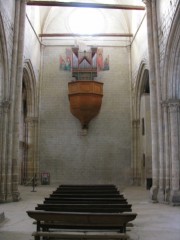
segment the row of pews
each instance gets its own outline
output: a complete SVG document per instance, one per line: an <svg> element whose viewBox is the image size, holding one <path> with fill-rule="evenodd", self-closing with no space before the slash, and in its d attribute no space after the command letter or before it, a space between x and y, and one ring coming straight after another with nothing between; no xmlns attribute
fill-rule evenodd
<svg viewBox="0 0 180 240"><path fill-rule="evenodd" d="M132 212L132 205L128 203L124 196L120 193L115 185L60 185L50 196L45 198L43 204L37 204L35 210L27 211L27 214L32 218L36 220L36 231L32 234L35 240L56 238L54 239L71 239L69 238L78 239L84 238L101 239L109 239L113 238L124 239L128 239L128 235L126 233L126 228L128 223L136 218L137 214Z"/></svg>

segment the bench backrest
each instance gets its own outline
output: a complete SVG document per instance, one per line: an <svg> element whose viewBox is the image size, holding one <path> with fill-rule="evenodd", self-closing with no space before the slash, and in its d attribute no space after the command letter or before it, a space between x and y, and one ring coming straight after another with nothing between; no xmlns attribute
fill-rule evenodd
<svg viewBox="0 0 180 240"><path fill-rule="evenodd" d="M135 219L137 215L136 213L94 213L80 212L82 213L74 212L62 212L44 211L37 210L33 211L26 211L29 216L37 221L52 222L68 226L73 226L71 225L83 227L93 226L97 227L98 226L119 227L120 226L125 225L129 222Z"/></svg>
<svg viewBox="0 0 180 240"><path fill-rule="evenodd" d="M66 198L62 199L56 198L50 197L52 198L45 198L44 203L71 203L88 204L92 204L94 203L99 204L103 204L120 203L127 203L127 200L125 199L110 199L112 198L107 199L101 198L103 199L99 198L82 198L84 199L80 198Z"/></svg>
<svg viewBox="0 0 180 240"><path fill-rule="evenodd" d="M34 209L38 210L55 211L59 211L78 212L101 212L99 213L105 212L103 213L109 212L113 213L122 212L130 212L132 211L131 206L133 205L127 204L38 204L38 206Z"/></svg>
<svg viewBox="0 0 180 240"><path fill-rule="evenodd" d="M71 184L67 185L69 184L62 185L64 184L61 185L57 188L62 188L66 189L64 188L69 189L67 188L72 189L93 189L91 188L96 189L117 189L117 187L113 184L73 184L75 185Z"/></svg>
<svg viewBox="0 0 180 240"><path fill-rule="evenodd" d="M112 194L104 193L106 194L92 193L52 193L54 194L50 194L50 197L68 198L124 198L122 194Z"/></svg>
<svg viewBox="0 0 180 240"><path fill-rule="evenodd" d="M116 189L100 189L94 188L96 189L90 188L92 189L79 189L71 188L73 189L67 188L59 188L54 191L55 192L70 193L83 193L81 192L86 193L121 193Z"/></svg>

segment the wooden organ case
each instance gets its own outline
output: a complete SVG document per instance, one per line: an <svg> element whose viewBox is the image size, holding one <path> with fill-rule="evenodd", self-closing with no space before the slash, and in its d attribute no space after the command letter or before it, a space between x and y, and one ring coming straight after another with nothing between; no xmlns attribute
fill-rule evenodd
<svg viewBox="0 0 180 240"><path fill-rule="evenodd" d="M68 83L69 94L70 108L72 114L77 118L78 118L82 125L82 129L87 129L90 121L99 113L101 106L103 94L103 83L93 80L97 75L97 48L91 48L91 51L84 51L80 52L78 48L72 48L72 75L76 80Z"/></svg>

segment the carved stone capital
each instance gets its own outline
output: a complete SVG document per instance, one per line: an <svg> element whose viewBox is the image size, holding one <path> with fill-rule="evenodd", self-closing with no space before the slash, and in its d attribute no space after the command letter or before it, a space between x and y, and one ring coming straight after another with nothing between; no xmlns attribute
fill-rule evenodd
<svg viewBox="0 0 180 240"><path fill-rule="evenodd" d="M168 100L168 104L169 110L170 112L175 113L177 112L179 107L180 107L180 100L175 100L173 99L171 100L172 99Z"/></svg>

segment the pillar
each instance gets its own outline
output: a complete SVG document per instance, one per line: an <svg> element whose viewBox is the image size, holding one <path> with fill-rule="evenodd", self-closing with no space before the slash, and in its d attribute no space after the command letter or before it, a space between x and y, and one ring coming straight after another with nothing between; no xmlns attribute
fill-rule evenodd
<svg viewBox="0 0 180 240"><path fill-rule="evenodd" d="M178 143L179 137L179 124L178 119L179 115L180 101L178 100L169 100L169 104L168 102L169 108L170 126L170 130L171 150L171 187L170 198L170 202L175 203L180 203L180 173L179 146L179 141Z"/></svg>
<svg viewBox="0 0 180 240"><path fill-rule="evenodd" d="M37 170L36 161L37 163L36 154L36 132L37 126L36 128L37 122L38 124L37 118L33 117L28 117L25 119L27 135L27 150L27 177L26 181L28 182L33 178L36 173L37 176Z"/></svg>
<svg viewBox="0 0 180 240"><path fill-rule="evenodd" d="M157 101L157 112L158 132L158 138L159 158L159 182L158 197L158 201L160 202L164 202L165 183L164 170L164 158L163 141L164 135L163 137L162 124L162 117L161 98L161 87L160 80L161 82L160 67L160 57L159 48L158 29L157 17L156 6L156 0L152 0L152 20L153 34L154 52L155 72L156 83Z"/></svg>
<svg viewBox="0 0 180 240"><path fill-rule="evenodd" d="M14 119L14 115L15 95L16 78L17 72L17 65L18 45L19 33L20 5L20 1L18 0L15 3L15 8L14 27L13 45L12 58L11 70L10 83L10 100L11 102L9 115L9 119L8 126L9 124L8 135L8 154L6 164L7 164L6 177L6 201L12 201L12 157L13 139L13 135ZM17 195L19 195L18 192Z"/></svg>
<svg viewBox="0 0 180 240"><path fill-rule="evenodd" d="M138 166L139 158L139 147L140 135L139 137L140 120L138 119L132 121L133 133L133 167L132 165L133 169L133 180L135 185L140 185L140 167Z"/></svg>
<svg viewBox="0 0 180 240"><path fill-rule="evenodd" d="M169 202L170 192L170 158L169 151L170 153L169 142L169 130L168 113L168 103L169 102L166 101L162 102L163 117L164 123L164 151L165 169L165 201L168 202Z"/></svg>
<svg viewBox="0 0 180 240"><path fill-rule="evenodd" d="M22 86L23 66L23 62L24 42L25 25L26 9L26 0L18 0L15 2L20 2L20 6L19 27L18 41L17 58L17 63L16 68L17 66L16 78L14 92L14 101L13 118L14 122L13 123L13 138L12 157L12 195L13 201L15 201L19 200L18 181L19 156L19 132L20 114L21 106Z"/></svg>
<svg viewBox="0 0 180 240"><path fill-rule="evenodd" d="M10 101L9 100L5 100L0 103L1 126L1 157L0 162L1 170L0 175L1 173L0 193L0 202L5 202L7 198L6 192L7 190L7 174L9 166L8 166L6 162L7 158L7 140L8 122L8 117L10 106Z"/></svg>
<svg viewBox="0 0 180 240"><path fill-rule="evenodd" d="M159 142L158 137L158 126L157 105L157 87L155 67L154 44L153 26L152 7L152 0L144 0L146 1L142 1L146 4L147 17L147 23L148 43L149 64L149 74L150 94L150 98L151 118L151 123L152 143L152 177L153 183L152 187L150 191L150 197L152 201L157 201L157 196L159 188L159 156L158 152L159 152L158 146Z"/></svg>

